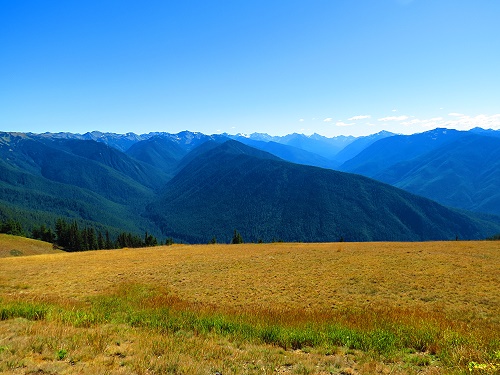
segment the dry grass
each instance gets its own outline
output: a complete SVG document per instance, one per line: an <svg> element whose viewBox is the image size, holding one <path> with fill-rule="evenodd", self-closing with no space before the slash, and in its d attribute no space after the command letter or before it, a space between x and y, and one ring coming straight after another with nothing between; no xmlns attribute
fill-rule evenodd
<svg viewBox="0 0 500 375"><path fill-rule="evenodd" d="M266 244L173 246L144 249L133 249L48 255L18 259L3 259L0 264L0 287L3 293L22 283L30 286L21 292L25 296L74 298L83 300L90 295L107 293L120 283L131 283L157 286L170 291L182 300L249 309L258 308L295 309L315 311L343 307L385 306L433 311L487 318L499 323L500 294L495 292L500 284L500 242L432 242L421 243Z"/></svg>
<svg viewBox="0 0 500 375"><path fill-rule="evenodd" d="M24 374L136 374L213 374L217 371L227 374L270 374L274 373L289 374L328 374L354 366L356 358L363 359L363 354L353 352L349 354L339 351L339 355L326 354L321 352L285 351L274 346L234 342L212 335L201 337L185 332L179 332L175 334L160 334L147 330L139 330L113 325L107 325L96 328L78 328L57 324L16 319L8 322L0 322L0 335L5 338L8 344L2 358L4 366L0 365L1 373ZM389 372L389 367L379 363L379 368Z"/></svg>
<svg viewBox="0 0 500 375"><path fill-rule="evenodd" d="M349 349L349 345L336 346L321 344L295 351L245 338L240 334L228 335L195 329L159 330L147 325L134 325L105 321L79 327L58 318L35 321L12 319L0 323L0 361L9 361L12 373L139 373L209 374L219 370L224 374L291 373L301 374L358 373L422 373L435 374L468 372L471 361L491 367L470 369L474 373L493 373L496 362L490 355L500 348L500 242L430 242L426 243L348 243L313 244L178 245L166 247L77 253L49 254L30 257L0 259L0 299L7 303L14 301L42 302L70 311L82 311L103 295L126 300L126 291L138 285L149 290L136 305L121 305L117 308L154 311L165 306L180 313L188 311L201 316L221 315L253 326L306 327L312 323L317 331L333 323L355 330L371 332L378 329L428 331L438 341L426 345L424 352L370 353Z"/></svg>
<svg viewBox="0 0 500 375"><path fill-rule="evenodd" d="M48 254L52 254L61 253L62 251L53 249L52 245L48 243L36 240L15 236L4 234L0 234L0 258L22 256L33 255Z"/></svg>

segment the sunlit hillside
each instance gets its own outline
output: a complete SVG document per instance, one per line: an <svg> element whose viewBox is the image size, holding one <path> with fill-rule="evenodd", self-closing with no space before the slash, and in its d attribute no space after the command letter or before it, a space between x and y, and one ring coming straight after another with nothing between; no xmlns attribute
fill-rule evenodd
<svg viewBox="0 0 500 375"><path fill-rule="evenodd" d="M23 237L15 236L4 234L0 234L0 258L9 257L25 256L30 255L48 254L52 254L61 253L62 251L53 249L53 245L48 243Z"/></svg>

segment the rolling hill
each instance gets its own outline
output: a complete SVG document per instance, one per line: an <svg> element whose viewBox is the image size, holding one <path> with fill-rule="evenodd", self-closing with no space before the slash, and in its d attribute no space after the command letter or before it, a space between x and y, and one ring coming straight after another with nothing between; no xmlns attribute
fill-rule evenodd
<svg viewBox="0 0 500 375"><path fill-rule="evenodd" d="M270 154L247 146L235 141L226 141L191 160L166 186L158 200L147 207L147 215L160 226L165 233L189 242L207 242L214 236L220 241L227 242L236 228L247 241L263 240L304 241L337 241L341 239L352 241L381 240L404 241L453 239L457 238L483 238L499 230L498 224L490 223L463 213L446 208L434 202L364 177L325 169L288 163Z"/></svg>
<svg viewBox="0 0 500 375"><path fill-rule="evenodd" d="M62 250L53 249L52 244L45 242L27 238L5 234L0 234L0 258L46 254L53 254L62 253Z"/></svg>

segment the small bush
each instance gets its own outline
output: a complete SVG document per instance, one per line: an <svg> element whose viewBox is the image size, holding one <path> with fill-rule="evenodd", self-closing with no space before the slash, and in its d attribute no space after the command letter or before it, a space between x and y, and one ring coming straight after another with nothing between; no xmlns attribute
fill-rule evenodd
<svg viewBox="0 0 500 375"><path fill-rule="evenodd" d="M59 360L64 360L67 356L68 353L67 350L63 349L61 349L56 352L56 359Z"/></svg>

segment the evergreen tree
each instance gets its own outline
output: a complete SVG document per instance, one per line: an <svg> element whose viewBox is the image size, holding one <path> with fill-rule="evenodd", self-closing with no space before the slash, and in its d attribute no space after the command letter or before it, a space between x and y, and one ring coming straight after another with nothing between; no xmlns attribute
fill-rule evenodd
<svg viewBox="0 0 500 375"><path fill-rule="evenodd" d="M147 247L157 246L158 244L158 243L157 239L153 236L148 234L148 232L145 232L144 245Z"/></svg>
<svg viewBox="0 0 500 375"><path fill-rule="evenodd" d="M88 227L90 228L86 228L86 238L87 250L96 250L99 248L97 239L95 233L95 231L93 227Z"/></svg>
<svg viewBox="0 0 500 375"><path fill-rule="evenodd" d="M5 222L0 225L0 233L10 234L12 235L19 236L23 236L25 235L24 231L20 222L9 219L9 220Z"/></svg>
<svg viewBox="0 0 500 375"><path fill-rule="evenodd" d="M60 218L56 220L56 235L57 239L56 241L58 245L64 248L68 247L69 245L69 227L65 220L64 220Z"/></svg>
<svg viewBox="0 0 500 375"><path fill-rule="evenodd" d="M97 248L100 249L105 249L105 241L101 231L98 232L97 241Z"/></svg>
<svg viewBox="0 0 500 375"><path fill-rule="evenodd" d="M123 231L122 233L119 234L116 241L118 249L119 248L123 248L128 247L127 244L128 243L126 235Z"/></svg>
<svg viewBox="0 0 500 375"><path fill-rule="evenodd" d="M76 220L70 223L59 217L55 224L55 233L43 226L33 228L32 234L33 238L51 241L56 243L67 251L79 251L122 248L135 248L149 246L157 246L158 242L155 236L145 232L144 239L140 236L124 232L120 233L115 242L112 241L108 229L104 234L93 227L86 227L80 230ZM0 229L4 229L4 224L0 223ZM170 239L170 245L174 241Z"/></svg>
<svg viewBox="0 0 500 375"><path fill-rule="evenodd" d="M90 249L89 243L88 240L88 228L84 228L81 232L81 238L80 251L85 251Z"/></svg>
<svg viewBox="0 0 500 375"><path fill-rule="evenodd" d="M115 247L110 239L109 231L107 230L106 229L105 236L105 243L104 248L107 249L113 249Z"/></svg>
<svg viewBox="0 0 500 375"><path fill-rule="evenodd" d="M56 238L55 234L52 230L51 228L48 228L44 234L42 240L46 242L53 243L55 242L55 238Z"/></svg>
<svg viewBox="0 0 500 375"><path fill-rule="evenodd" d="M240 233L235 229L234 232L231 244L241 244L243 243L243 239Z"/></svg>
<svg viewBox="0 0 500 375"><path fill-rule="evenodd" d="M68 250L71 251L79 251L84 250L84 242L82 236L82 234L79 229L78 224L75 219L71 224L69 228L69 237Z"/></svg>
<svg viewBox="0 0 500 375"><path fill-rule="evenodd" d="M117 246L120 248L134 248L143 247L144 243L141 237L129 233L121 232L117 239Z"/></svg>
<svg viewBox="0 0 500 375"><path fill-rule="evenodd" d="M44 224L39 227L33 227L32 231L31 236L33 239L37 239L45 242L54 243L55 241L55 235L51 228L46 228Z"/></svg>

